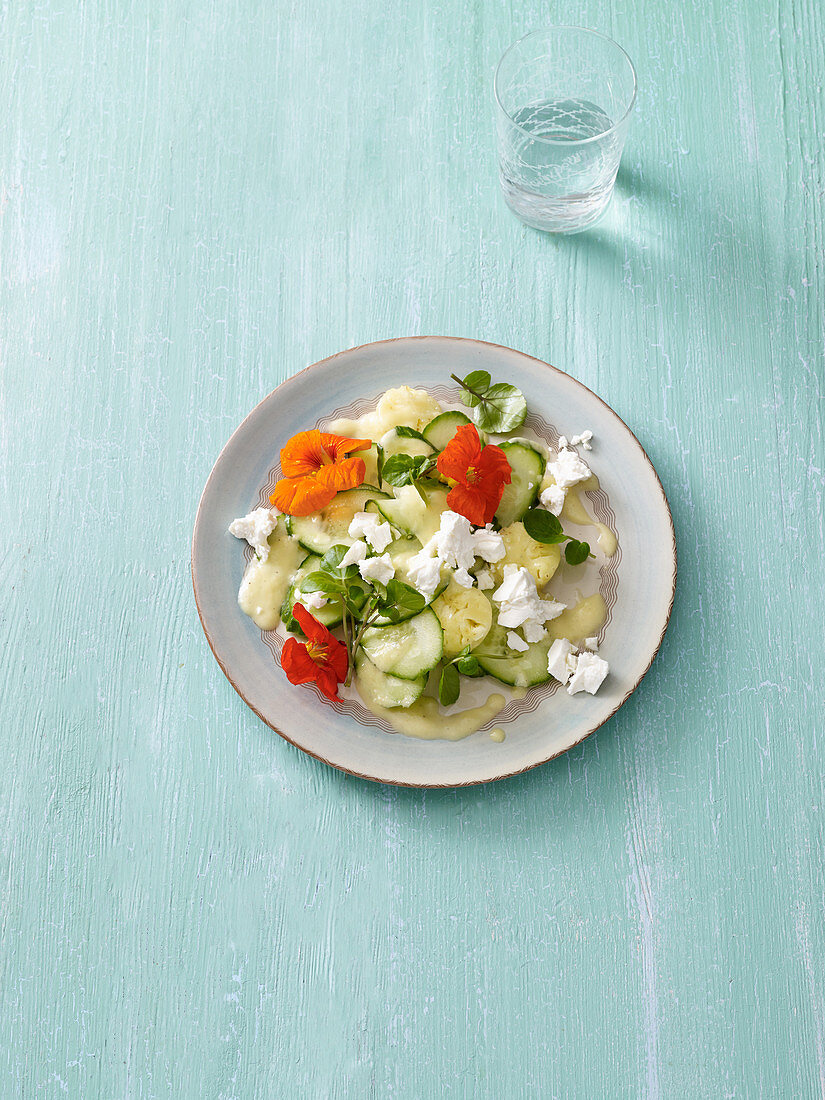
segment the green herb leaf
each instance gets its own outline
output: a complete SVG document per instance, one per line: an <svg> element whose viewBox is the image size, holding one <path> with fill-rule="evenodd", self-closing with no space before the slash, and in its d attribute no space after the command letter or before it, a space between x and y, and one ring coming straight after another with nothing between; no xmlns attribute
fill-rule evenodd
<svg viewBox="0 0 825 1100"><path fill-rule="evenodd" d="M461 382L463 388L461 396L462 403L471 408L477 406L491 384L491 375L485 371L472 371Z"/></svg>
<svg viewBox="0 0 825 1100"><path fill-rule="evenodd" d="M570 539L564 549L565 557L568 563L572 565L578 565L586 561L590 553L590 548L588 543L579 541L575 539Z"/></svg>
<svg viewBox="0 0 825 1100"><path fill-rule="evenodd" d="M523 524L528 535L536 541L545 544L556 544L564 541L565 536L559 519L550 512L540 508L532 508L527 511L523 518Z"/></svg>
<svg viewBox="0 0 825 1100"><path fill-rule="evenodd" d="M340 564L350 547L343 544L335 544L324 554L319 563L318 567L321 571L342 577L349 577L356 576L358 572L357 566L354 564L348 566L341 570Z"/></svg>
<svg viewBox="0 0 825 1100"><path fill-rule="evenodd" d="M439 683L438 692L439 701L445 706L449 706L458 700L460 693L460 677L455 665L451 663L445 666L442 672Z"/></svg>
<svg viewBox="0 0 825 1100"><path fill-rule="evenodd" d="M399 438L415 438L427 444L434 452L438 449L420 432L408 426L401 425L395 427L394 431Z"/></svg>
<svg viewBox="0 0 825 1100"><path fill-rule="evenodd" d="M499 433L512 431L524 422L527 410L526 401L520 390L513 386L505 383L499 383L490 387L486 392L483 400L473 414L473 418L477 426L485 430Z"/></svg>
<svg viewBox="0 0 825 1100"><path fill-rule="evenodd" d="M345 584L341 579L320 571L314 571L300 581L300 593L320 592L324 594L339 595L345 591Z"/></svg>
<svg viewBox="0 0 825 1100"><path fill-rule="evenodd" d="M469 655L460 657L454 662L455 666L460 673L469 677L477 677L485 674L481 668L476 657Z"/></svg>
<svg viewBox="0 0 825 1100"><path fill-rule="evenodd" d="M381 601L380 605L386 614L385 606L389 605L401 612L416 614L423 610L426 604L425 598L413 587L393 577L387 584L385 599Z"/></svg>
<svg viewBox="0 0 825 1100"><path fill-rule="evenodd" d="M383 478L393 486L398 487L410 484L424 476L435 464L435 460L432 456L397 454L390 457L384 464L382 472Z"/></svg>
<svg viewBox="0 0 825 1100"><path fill-rule="evenodd" d="M384 462L385 458L384 453L384 449L380 444L376 444L377 454L377 474L378 488L382 489L382 478Z"/></svg>

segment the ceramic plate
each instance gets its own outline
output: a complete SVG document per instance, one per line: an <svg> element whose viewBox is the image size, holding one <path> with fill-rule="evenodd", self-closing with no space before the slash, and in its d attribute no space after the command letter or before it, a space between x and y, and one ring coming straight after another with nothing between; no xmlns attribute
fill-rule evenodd
<svg viewBox="0 0 825 1100"><path fill-rule="evenodd" d="M416 786L451 786L486 782L530 769L573 747L604 723L637 687L656 654L668 622L675 590L676 556L672 519L662 486L646 454L628 427L601 399L562 371L514 350L477 341L440 337L416 337L375 343L348 350L309 367L282 384L252 411L225 445L206 484L196 518L192 549L192 574L196 601L206 637L225 675L250 708L275 731L302 750L349 773L382 782ZM237 593L248 553L226 530L231 521L266 500L267 487L275 483L280 446L296 432L372 407L385 389L406 384L444 394L451 372L461 377L478 368L519 387L527 397L531 428L554 445L559 435L590 429L594 434L593 451L585 456L599 477L601 491L587 494L592 511L618 535L619 551L599 564L599 584L610 611L599 653L610 662L610 674L597 695L569 694L554 682L533 690L477 733L459 742L419 740L388 731L355 701L327 704L315 689L289 686L277 662L280 639L263 633L237 607ZM501 726L507 735L503 742L492 741L489 730Z"/></svg>

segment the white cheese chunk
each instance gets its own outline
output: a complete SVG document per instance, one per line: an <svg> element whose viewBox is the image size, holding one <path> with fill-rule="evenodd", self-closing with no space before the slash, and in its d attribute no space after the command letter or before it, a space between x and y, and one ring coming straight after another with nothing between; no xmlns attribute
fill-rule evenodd
<svg viewBox="0 0 825 1100"><path fill-rule="evenodd" d="M565 605L552 600L542 600L538 594L535 578L526 568L510 564L504 566L504 574L502 583L492 596L493 601L499 604L498 624L504 628L513 629L523 626L526 639L540 640L544 635L544 623L555 618L565 610Z"/></svg>
<svg viewBox="0 0 825 1100"><path fill-rule="evenodd" d="M382 553L393 540L392 528L389 523L383 522L377 514L368 512L356 512L348 528L349 535L356 539L363 538L378 554Z"/></svg>
<svg viewBox="0 0 825 1100"><path fill-rule="evenodd" d="M386 585L395 576L395 567L388 553L377 557L373 557L360 561L358 566L361 577L366 580L373 581Z"/></svg>
<svg viewBox="0 0 825 1100"><path fill-rule="evenodd" d="M495 583L491 571L485 568L482 568L477 571L476 575L477 585L480 590L489 590L495 588Z"/></svg>
<svg viewBox="0 0 825 1100"><path fill-rule="evenodd" d="M359 539L349 548L339 564L339 568L344 569L350 565L359 563L368 557L369 549L365 541Z"/></svg>
<svg viewBox="0 0 825 1100"><path fill-rule="evenodd" d="M264 561L268 559L269 551L268 538L277 525L279 512L275 509L259 508L254 510L244 517L235 519L228 528L229 533L239 539L245 539L255 550L259 558Z"/></svg>
<svg viewBox="0 0 825 1100"><path fill-rule="evenodd" d="M509 631L506 636L507 646L511 649L521 652L526 652L529 648L528 643L521 638L515 631Z"/></svg>
<svg viewBox="0 0 825 1100"><path fill-rule="evenodd" d="M547 470L555 482L557 487L561 489L566 489L580 482L587 480L591 475L591 469L571 450L563 449L559 453L555 461L548 463Z"/></svg>
<svg viewBox="0 0 825 1100"><path fill-rule="evenodd" d="M453 575L453 579L456 583L465 588L472 588L475 582L475 578L465 569L457 569Z"/></svg>
<svg viewBox="0 0 825 1100"><path fill-rule="evenodd" d="M317 610L323 607L328 603L328 599L320 592L316 592L304 593L299 591L298 596L298 600L303 606L309 610Z"/></svg>
<svg viewBox="0 0 825 1100"><path fill-rule="evenodd" d="M591 441L593 437L593 432L589 430L586 430L580 434L574 435L570 438L570 446L574 447L580 445L584 450L588 451L592 450Z"/></svg>
<svg viewBox="0 0 825 1100"><path fill-rule="evenodd" d="M559 451L567 450L569 445L566 436L562 435L559 438L559 443L558 447Z"/></svg>
<svg viewBox="0 0 825 1100"><path fill-rule="evenodd" d="M598 649L598 637L589 637L585 639L585 645L587 649L594 651Z"/></svg>
<svg viewBox="0 0 825 1100"><path fill-rule="evenodd" d="M553 642L548 653L548 662L547 666L549 674L561 683L566 684L570 676L570 671L567 666L567 658L573 653L573 647L567 639L558 639Z"/></svg>
<svg viewBox="0 0 825 1100"><path fill-rule="evenodd" d="M609 663L595 654L586 651L579 654L574 672L567 686L568 692L572 695L583 690L591 694L596 693L607 675L609 670Z"/></svg>
<svg viewBox="0 0 825 1100"><path fill-rule="evenodd" d="M488 523L487 527L475 529L472 536L474 554L489 563L497 562L505 557L506 551L503 538L500 533L492 530L492 525Z"/></svg>
<svg viewBox="0 0 825 1100"><path fill-rule="evenodd" d="M559 516L564 505L566 493L556 485L552 485L541 492L540 501L543 507L554 515Z"/></svg>
<svg viewBox="0 0 825 1100"><path fill-rule="evenodd" d="M441 561L436 557L431 556L428 550L429 544L408 560L407 568L407 579L427 601L431 600L440 582L441 576Z"/></svg>

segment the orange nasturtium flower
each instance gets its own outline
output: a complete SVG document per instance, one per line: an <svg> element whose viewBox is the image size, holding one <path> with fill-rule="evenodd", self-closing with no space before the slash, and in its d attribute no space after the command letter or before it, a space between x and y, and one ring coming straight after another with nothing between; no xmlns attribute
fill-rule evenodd
<svg viewBox="0 0 825 1100"><path fill-rule="evenodd" d="M281 663L288 680L295 685L315 683L324 695L333 700L338 698L338 684L346 678L348 669L348 655L346 646L336 638L306 610L301 603L295 602L292 612L308 640L303 643L292 637L288 638L281 653Z"/></svg>
<svg viewBox="0 0 825 1100"><path fill-rule="evenodd" d="M370 448L371 441L343 437L314 429L299 433L291 438L281 451L281 466L284 476L276 485L270 497L271 503L282 512L291 515L309 515L326 507L333 499L338 491L355 488L363 483L365 476L365 463L361 457L347 457L350 452Z"/></svg>
<svg viewBox="0 0 825 1100"><path fill-rule="evenodd" d="M437 458L437 468L439 473L455 482L447 497L447 502L451 510L460 514L477 526L483 526L491 522L500 503L505 485L511 482L511 468L504 452L500 447L493 445L482 445L475 425L467 424L458 428L454 436Z"/></svg>

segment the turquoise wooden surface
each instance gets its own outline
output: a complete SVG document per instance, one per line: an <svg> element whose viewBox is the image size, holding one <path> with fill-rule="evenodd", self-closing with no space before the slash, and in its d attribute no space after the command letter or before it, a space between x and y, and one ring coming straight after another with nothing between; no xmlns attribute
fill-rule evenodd
<svg viewBox="0 0 825 1100"><path fill-rule="evenodd" d="M423 3L19 3L2 5L0 497L3 673L0 682L0 1091L2 1097L825 1097L825 958L823 832L823 648L822 7L813 0L545 4ZM483 337L547 359L597 390L636 431L656 464L672 503L681 555L676 611L659 658L637 694L607 726L564 759L490 788L432 793L381 788L335 773L292 749L247 711L218 670L201 633L189 587L189 537L200 491L222 443L249 408L288 374L338 349L373 339L426 332ZM490 80L496 58L515 36L551 21L587 23L615 36L637 62L641 92L614 204L602 226L576 239L550 239L520 226L496 193Z"/></svg>

